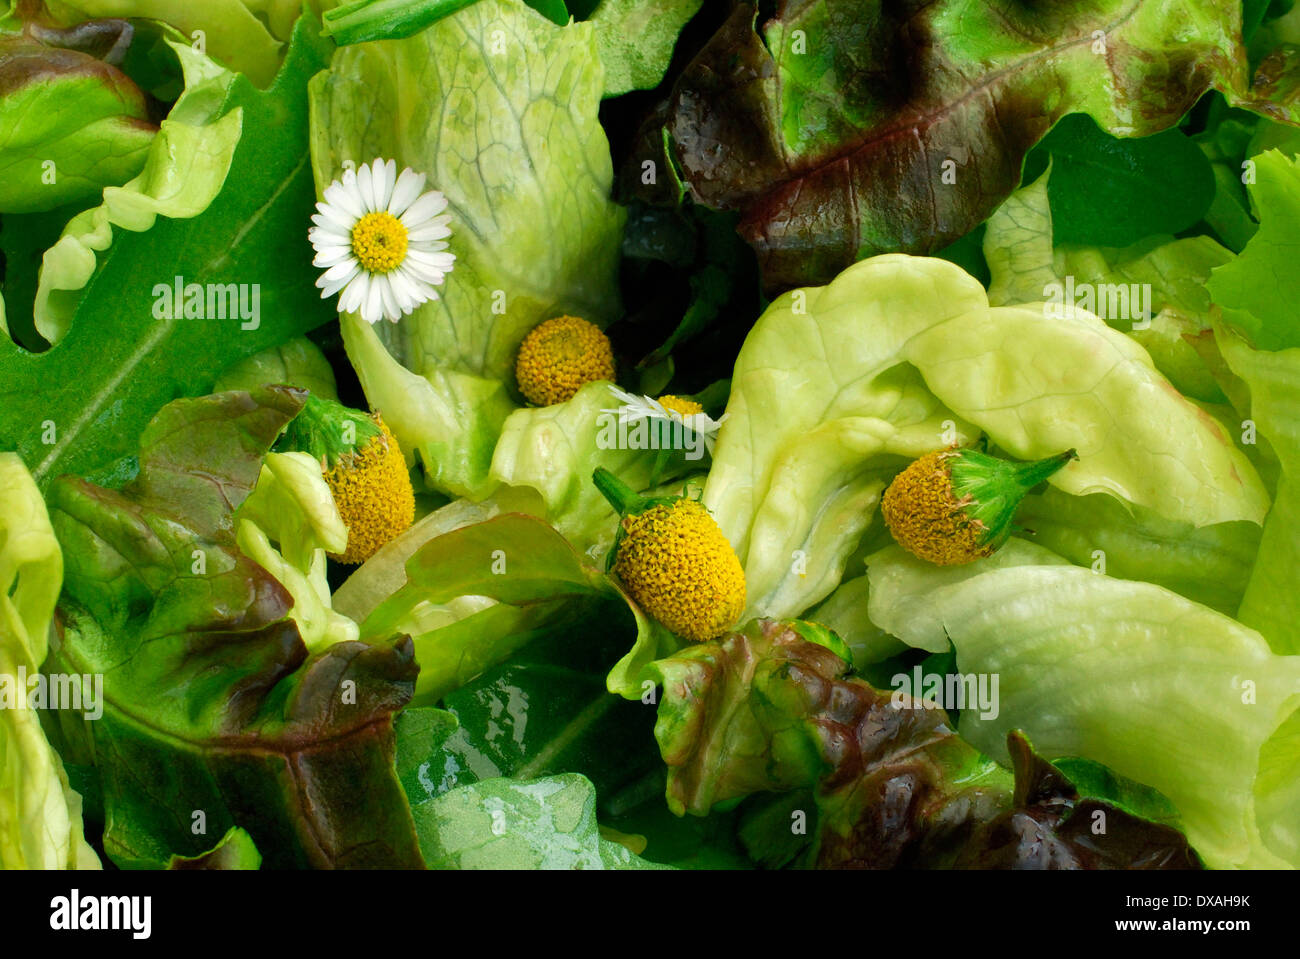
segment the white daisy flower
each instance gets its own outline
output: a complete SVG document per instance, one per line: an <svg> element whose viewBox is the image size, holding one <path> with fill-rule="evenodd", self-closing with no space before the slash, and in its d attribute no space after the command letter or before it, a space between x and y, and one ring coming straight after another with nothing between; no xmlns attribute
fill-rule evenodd
<svg viewBox="0 0 1300 959"><path fill-rule="evenodd" d="M643 419L657 419L681 423L684 428L703 437L707 451L712 454L718 431L730 414L726 414L715 420L703 411L702 406L694 401L671 395L665 395L655 399L649 396L636 396L611 385L610 390L623 405L616 408L603 409L602 412L618 414L622 422L633 423Z"/></svg>
<svg viewBox="0 0 1300 959"><path fill-rule="evenodd" d="M421 193L427 177L405 168L398 177L395 160L377 159L356 171L348 170L324 190L324 202L319 202L308 237L316 251L313 265L326 271L316 281L324 299L339 294L339 312L357 312L371 325L383 318L395 322L424 302L439 298L435 289L453 268L455 256L447 251L450 231L446 197L437 189Z"/></svg>

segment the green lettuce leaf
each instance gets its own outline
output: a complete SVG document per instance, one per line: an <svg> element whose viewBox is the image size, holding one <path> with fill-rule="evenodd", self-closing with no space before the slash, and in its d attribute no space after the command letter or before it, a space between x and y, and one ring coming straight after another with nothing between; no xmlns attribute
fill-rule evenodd
<svg viewBox="0 0 1300 959"><path fill-rule="evenodd" d="M326 11L322 18L323 32L341 46L372 41L402 39L422 30L434 22L456 12L478 0L355 0Z"/></svg>
<svg viewBox="0 0 1300 959"><path fill-rule="evenodd" d="M459 727L446 738L423 783L430 796L475 781L502 776L525 779L567 772L578 772L592 782L601 798L601 819L647 799L662 802L662 767L653 738L653 688L630 703L606 689L607 664L626 647L629 623L616 598L569 601L563 616L554 616L506 660L443 696L442 704ZM658 859L656 842L650 848ZM658 787L643 791L652 782Z"/></svg>
<svg viewBox="0 0 1300 959"><path fill-rule="evenodd" d="M309 652L340 642L353 641L359 638L358 624L333 609L327 575L327 552L339 554L346 549L348 532L317 461L304 452L267 453L256 487L235 512L236 541L241 551L268 572L293 596L291 615Z"/></svg>
<svg viewBox="0 0 1300 959"><path fill-rule="evenodd" d="M854 664L858 668L883 661L907 649L906 645L873 622L869 615L870 582L868 576L864 574L845 579L825 600L806 614L809 620L824 626L842 638L847 645Z"/></svg>
<svg viewBox="0 0 1300 959"><path fill-rule="evenodd" d="M1281 466L1274 503L1266 521L1258 555L1237 617L1262 632L1278 653L1300 653L1300 599L1291 579L1300 559L1300 424L1296 411L1300 406L1300 328L1291 294L1297 289L1289 267L1300 244L1292 213L1300 209L1300 164L1273 149L1255 158L1256 182L1247 187L1261 218L1261 227L1237 259L1215 271L1207 286L1231 328L1216 327L1216 343L1230 369L1249 387L1249 423L1272 448Z"/></svg>
<svg viewBox="0 0 1300 959"><path fill-rule="evenodd" d="M608 594L612 591L603 575L587 564L557 532L545 523L528 516L508 514L444 534L421 547L405 564L406 582L368 615L361 627L362 636L377 638L399 634L411 635L421 670L416 690L417 702L434 702L516 651L530 636L523 623L536 624L529 608L544 603L549 614L560 600ZM490 600L468 615L461 609L445 613L437 607L470 597Z"/></svg>
<svg viewBox="0 0 1300 959"><path fill-rule="evenodd" d="M201 5L185 0L46 0L46 7L55 18L66 25L97 17L147 18L162 21L177 29L189 41L201 41L204 49L233 72L242 73L261 88L269 87L281 64L283 45L280 40L288 40L289 10L295 18L304 5L286 0L205 0ZM274 36L258 14L275 21L280 33Z"/></svg>
<svg viewBox="0 0 1300 959"><path fill-rule="evenodd" d="M45 211L91 199L104 187L122 184L140 171L158 128L149 118L145 95L119 67L123 53L132 38L132 26L120 21L84 24L78 31L64 31L27 23L23 33L0 33L0 128L5 131L4 151L0 151L0 214ZM101 48L92 53L81 49L90 33Z"/></svg>
<svg viewBox="0 0 1300 959"><path fill-rule="evenodd" d="M1140 345L1087 312L1052 319L1040 305L977 310L934 325L909 341L903 354L920 368L934 394L959 415L983 429L996 444L1020 459L1034 460L1074 447L1079 458L1050 479L1052 485L1076 495L1104 491L1172 519L1198 526L1241 520L1262 523L1270 499L1252 463L1237 447L1221 423L1183 397L1154 367L1150 357Z"/></svg>
<svg viewBox="0 0 1300 959"><path fill-rule="evenodd" d="M662 869L667 867L641 859L622 845L602 837L595 816L596 794L590 782L580 775L568 774L530 780L494 779L460 787L414 807L422 850L430 868L566 870L581 869Z"/></svg>
<svg viewBox="0 0 1300 959"><path fill-rule="evenodd" d="M1012 536L995 554L967 564L939 567L918 558L896 545L888 546L867 558L869 586L867 614L878 627L913 647L933 653L943 653L952 648L940 617L943 597L947 590L958 589L972 577L993 569L1038 566L1067 566L1068 560L1035 543ZM935 596L936 602L930 604L928 594L922 594L915 585L922 580Z"/></svg>
<svg viewBox="0 0 1300 959"><path fill-rule="evenodd" d="M493 489L488 473L497 436L515 401L513 366L519 344L531 327L565 312L604 326L621 314L616 276L624 212L609 200L612 172L607 142L597 118L602 82L593 26L582 22L559 28L517 0L481 0L410 38L345 47L311 87L313 169L319 190L341 175L345 163L363 163L382 155L428 175L429 185L447 195L452 223L451 251L458 259L436 299L396 323L370 327L352 315L342 317L343 338L371 405L380 411L406 451L419 454L433 489L480 498Z"/></svg>
<svg viewBox="0 0 1300 959"><path fill-rule="evenodd" d="M101 776L105 814L104 848L120 867L161 867L174 855L201 856L234 825L249 833L269 867L421 867L412 819L394 767L393 714L410 700L417 669L409 639L381 643L339 642L312 655L290 615L291 596L273 577L236 549L232 511L248 498L272 442L302 406L302 393L275 388L171 402L141 436L139 476L118 492L68 476L50 488L51 522L64 550L67 573L60 609L62 629L52 636L49 670L103 676L103 714L95 721L59 715L61 749L74 763L93 763Z"/></svg>
<svg viewBox="0 0 1300 959"><path fill-rule="evenodd" d="M655 451L616 448L612 427L617 415L602 412L622 405L604 381L584 385L570 401L545 407L518 409L506 420L492 458L491 478L506 485L536 489L546 505L545 518L577 549L596 560L603 559L613 541L618 518L590 479L597 467L607 468L638 492L707 465L702 447L693 460L694 450Z"/></svg>
<svg viewBox="0 0 1300 959"><path fill-rule="evenodd" d="M145 426L162 405L179 396L203 395L230 363L290 339L330 319L333 315L304 277L312 275L310 244L295 239L309 222L314 196L307 162L305 89L308 78L325 64L330 50L310 28L312 18L301 18L280 79L266 94L239 76L229 85L227 110L242 109L242 132L227 179L229 183L202 213L190 219L159 219L147 233L120 231L100 268L81 296L67 335L46 353L31 354L0 336L0 449L17 449L42 487L63 472L119 483L133 475L135 444ZM246 307L258 296L254 320L236 317L187 318L183 309L166 318L167 297L157 287L173 289L176 275L188 284L245 284Z"/></svg>
<svg viewBox="0 0 1300 959"><path fill-rule="evenodd" d="M1300 324L1295 311L1296 296L1300 294L1300 282L1289 267L1300 244L1294 220L1300 214L1300 173L1295 160L1289 159L1276 149L1254 158L1255 182L1248 187L1255 208L1259 211L1260 229L1237 258L1215 270L1206 286L1215 303L1222 307L1225 319L1243 332L1257 349L1280 350L1300 346Z"/></svg>
<svg viewBox="0 0 1300 959"><path fill-rule="evenodd" d="M855 264L826 287L796 290L776 299L753 327L736 362L726 422L722 425L703 498L745 566L750 615L793 616L823 599L840 583L847 561L868 525L882 489L907 460L955 442L971 442L984 431L992 442L1022 459L1036 459L1076 447L1080 458L1050 479L1051 484L1075 495L1100 490L1193 526L1236 520L1260 521L1269 499L1253 467L1217 421L1179 395L1153 368L1143 348L1091 316L1052 319L1041 308L989 308L983 288L961 269L941 259L886 255Z"/></svg>
<svg viewBox="0 0 1300 959"><path fill-rule="evenodd" d="M1091 567L1103 561L1105 573L1123 579L1144 580L1164 587L1228 615L1236 615L1258 552L1262 528L1246 521L1195 527L1187 523L1166 520L1149 510L1121 502L1103 493L1076 497L1050 487L1040 495L1026 497L1016 517L1029 538L1080 566Z"/></svg>
<svg viewBox="0 0 1300 959"><path fill-rule="evenodd" d="M1300 563L1300 347L1271 352L1252 349L1227 330L1217 338L1225 359L1250 388L1252 421L1260 433L1270 441L1282 466L1273 506L1265 522L1259 549L1237 615L1240 620L1263 633L1275 651L1288 654L1300 653L1300 596L1294 588L1294 574Z"/></svg>
<svg viewBox="0 0 1300 959"><path fill-rule="evenodd" d="M667 793L670 809L701 815L762 790L796 794L811 787L814 809L786 807L787 830L800 822L816 831L807 851L791 850L802 863L820 867L903 868L954 866L961 868L1195 868L1198 864L1182 835L1166 826L1145 822L1103 802L1083 801L1067 778L1036 756L1020 734L1009 735L1015 781L954 732L943 709L925 706L901 692L878 692L862 680L845 676L848 664L826 648L803 639L791 625L758 620L739 633L690 648L653 666L665 689L655 733L669 771ZM1106 832L1093 836L1096 811L1106 817Z"/></svg>
<svg viewBox="0 0 1300 959"><path fill-rule="evenodd" d="M925 609L926 616L880 617L883 624L907 643L929 649L952 642L959 672L999 676L999 706L996 717L968 711L960 724L963 737L995 757L1005 757L1003 744L1008 730L1024 729L1044 756L1085 757L1160 791L1176 805L1192 844L1211 867L1280 866L1295 849L1269 848L1261 838L1254 793L1264 745L1300 702L1300 657L1274 655L1257 631L1155 585L1117 579L1072 566L1021 566L967 570L955 584L950 573L920 565L896 551L876 557L870 568L873 605Z"/></svg>
<svg viewBox="0 0 1300 959"><path fill-rule="evenodd" d="M282 344L236 362L222 372L214 385L214 393L235 390L251 390L261 386L276 385L288 385L307 390L320 398L338 400L334 370L319 348L306 337L297 337Z"/></svg>
<svg viewBox="0 0 1300 959"><path fill-rule="evenodd" d="M749 615L794 616L830 593L842 578L845 562L858 541L888 480L910 459L945 445L946 426L951 423L951 441L972 441L979 434L937 401L915 369L901 362L900 346L926 326L987 305L983 288L959 268L944 261L886 255L853 266L827 287L795 291L773 301L751 330L736 361L726 419L721 427L703 499L745 567Z"/></svg>
<svg viewBox="0 0 1300 959"><path fill-rule="evenodd" d="M195 856L171 856L166 867L170 870L255 870L260 868L262 858L251 836L240 827L232 827L211 851Z"/></svg>
<svg viewBox="0 0 1300 959"><path fill-rule="evenodd" d="M369 559L355 570L335 592L333 598L335 607L342 613L359 622L364 620L405 582L405 566L413 555L433 539L462 528L494 518L504 512L517 512L540 516L544 508L529 489L520 496L512 495L512 491L505 491L481 501L458 499L432 511L418 520L406 531L383 546Z"/></svg>
<svg viewBox="0 0 1300 959"><path fill-rule="evenodd" d="M1171 6L1158 0L1108 0L1035 6L909 1L885 8L872 0L783 3L771 17L742 2L677 81L665 123L681 173L695 199L711 207L741 211L740 231L757 251L770 289L827 281L855 260L886 251L926 253L944 248L976 227L1018 186L1025 154L1063 115L1083 112L1116 136L1143 136L1174 126L1211 85L1224 90L1232 102L1295 119L1294 97L1285 90L1249 89L1240 5L1203 0Z"/></svg>
<svg viewBox="0 0 1300 959"><path fill-rule="evenodd" d="M1151 236L1125 249L1056 244L1049 192L1054 176L1050 168L1032 184L1015 192L990 218L984 238L984 251L991 273L989 300L993 306L1036 303L1050 297L1086 306L1085 286L1094 297L1092 309L1114 328L1129 335L1148 351L1157 369L1187 397L1219 403L1226 399L1219 383L1191 339L1210 326L1210 300L1204 285L1212 270L1232 260L1232 254L1207 236L1179 238ZM1139 317L1131 293L1150 289L1145 317Z"/></svg>
<svg viewBox="0 0 1300 959"><path fill-rule="evenodd" d="M62 556L41 497L20 459L12 453L0 453L0 681L5 687L5 707L0 709L0 869L99 869L99 860L83 836L82 799L71 787L59 753L48 743L37 710L29 707L27 677L37 677L47 653L49 633L63 574Z"/></svg>
<svg viewBox="0 0 1300 959"><path fill-rule="evenodd" d="M335 595L339 611L360 621L362 637L377 639L398 633L412 636L421 667L416 703L434 703L497 664L518 658L518 651L540 637L570 629L584 602L605 601L607 621L624 621L627 632L614 631L615 645L628 650L610 667L614 654L602 663L609 692L634 701L644 695L642 670L648 663L677 651L684 642L644 613L613 580L597 568L600 557L580 552L550 525L534 515L504 512L495 496L481 504L458 501L433 513L370 559ZM624 636L636 635L629 649ZM524 501L537 504L535 495Z"/></svg>
<svg viewBox="0 0 1300 959"><path fill-rule="evenodd" d="M121 186L111 185L102 191L103 203L79 214L68 223L58 241L44 255L34 309L36 329L53 345L65 336L83 291L94 275L101 255L113 245L114 227L139 233L150 231L159 215L175 219L196 217L209 207L225 183L243 128L243 110L230 108L227 99L236 76L180 40L167 36L166 43L180 61L186 88L161 124L138 176Z"/></svg>
<svg viewBox="0 0 1300 959"><path fill-rule="evenodd" d="M596 30L597 45L605 75L603 97L614 97L634 90L653 89L660 84L669 66L678 35L700 8L702 0L602 0L590 19Z"/></svg>
<svg viewBox="0 0 1300 959"><path fill-rule="evenodd" d="M1101 130L1087 114L1072 114L1062 118L1034 150L1026 165L1030 165L1048 155L1054 173L1047 187L1058 242L1124 248L1153 234L1175 234L1193 227L1207 211L1214 197L1215 181L1209 160L1194 141L1177 128L1142 137L1114 136Z"/></svg>

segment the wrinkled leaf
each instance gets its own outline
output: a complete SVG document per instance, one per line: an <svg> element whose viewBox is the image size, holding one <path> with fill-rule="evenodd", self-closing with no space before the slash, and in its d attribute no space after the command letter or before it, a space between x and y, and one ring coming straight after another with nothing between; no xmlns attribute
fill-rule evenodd
<svg viewBox="0 0 1300 959"><path fill-rule="evenodd" d="M1018 185L1024 155L1065 113L1086 113L1119 137L1151 134L1175 124L1212 84L1243 103L1282 114L1292 107L1267 103L1270 95L1287 101L1287 91L1247 90L1239 6L1206 0L1174 6L1155 0L1057 3L1048 7L912 1L885 7L868 0L782 3L774 17L757 23L754 5L741 3L676 83L666 127L693 197L712 207L742 211L740 230L758 252L770 288L825 282L855 260L885 251L928 252L943 248L978 225Z"/></svg>
<svg viewBox="0 0 1300 959"><path fill-rule="evenodd" d="M1008 774L956 735L941 708L927 708L904 694L878 692L862 680L845 676L847 664L827 649L802 639L795 630L773 621L759 621L725 639L695 646L653 666L665 690L655 734L669 769L668 798L672 810L700 815L756 792L814 790L816 836L807 853L794 851L804 863L824 867L874 868L956 866L963 868L1186 868L1197 863L1178 831L1147 822L1095 800L1074 805L1078 795L1066 778L1034 755L1022 737L1011 736L1015 766L1014 795ZM1100 807L1117 827L1100 837L1090 835L1091 810ZM1032 822L1035 841L1007 844L1005 832L1022 833L1025 821Z"/></svg>
<svg viewBox="0 0 1300 959"><path fill-rule="evenodd" d="M162 866L174 855L197 857L211 848L211 837L241 825L272 867L417 867L421 864L406 801L394 771L392 715L409 701L417 669L409 639L374 644L343 642L310 656L290 615L290 597L277 581L235 549L231 512L250 494L267 450L302 404L302 393L274 389L173 402L162 410L141 437L140 476L119 492L68 476L57 480L49 490L53 523L68 560L60 623L51 640L51 670L103 676L103 714L97 721L59 715L62 749L75 762L93 761L102 776L106 850L120 867Z"/></svg>
<svg viewBox="0 0 1300 959"><path fill-rule="evenodd" d="M23 34L0 34L0 128L5 131L4 149L0 153L0 213L18 213L51 210L65 204L91 200L103 187L121 185L140 171L158 126L150 120L144 95L131 79L105 57L71 48L73 32L38 28ZM99 26L116 34L106 53L120 64L121 53L132 40L132 27L124 21L105 21Z"/></svg>
<svg viewBox="0 0 1300 959"><path fill-rule="evenodd" d="M899 609L924 607L926 617L872 615L907 643L929 648L952 641L960 672L999 676L999 710L996 717L963 714L962 737L999 758L1007 731L1024 729L1045 757L1083 756L1159 790L1176 805L1193 846L1211 866L1281 865L1280 855L1295 856L1294 848L1268 849L1260 838L1253 791L1262 747L1300 701L1300 657L1274 655L1257 631L1155 585L1112 578L1076 567L1027 565L970 572L958 583L936 589L934 567L920 568L899 551L877 557L870 569L873 604Z"/></svg>

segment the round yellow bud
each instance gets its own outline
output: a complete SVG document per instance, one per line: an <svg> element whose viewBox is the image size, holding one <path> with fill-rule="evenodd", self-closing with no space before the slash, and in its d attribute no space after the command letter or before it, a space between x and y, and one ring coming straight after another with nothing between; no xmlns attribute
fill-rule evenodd
<svg viewBox="0 0 1300 959"><path fill-rule="evenodd" d="M546 321L532 330L522 342L516 362L516 378L521 393L531 402L539 406L552 405L570 400L586 383L601 380L614 381L615 365L610 341L600 329L588 321L573 316L561 316Z"/></svg>

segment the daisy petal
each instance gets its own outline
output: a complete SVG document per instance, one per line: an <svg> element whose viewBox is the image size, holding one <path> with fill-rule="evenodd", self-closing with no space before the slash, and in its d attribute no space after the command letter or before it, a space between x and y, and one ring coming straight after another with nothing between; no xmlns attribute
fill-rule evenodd
<svg viewBox="0 0 1300 959"><path fill-rule="evenodd" d="M377 211L384 211L388 209L396 183L396 162L392 160L382 161L377 159L374 164L374 179L373 186L375 194Z"/></svg>
<svg viewBox="0 0 1300 959"><path fill-rule="evenodd" d="M361 271L359 265L354 265L352 270L337 279L325 281L323 277L317 281L317 285L323 287L322 298L327 298L337 293L349 284Z"/></svg>
<svg viewBox="0 0 1300 959"><path fill-rule="evenodd" d="M361 268L355 259L351 259L332 266L322 274L321 279L328 283L333 281L340 277L349 273L352 268Z"/></svg>
<svg viewBox="0 0 1300 959"><path fill-rule="evenodd" d="M367 213L375 210L374 184L371 165L365 163L359 167L357 174L357 188L361 203Z"/></svg>
<svg viewBox="0 0 1300 959"><path fill-rule="evenodd" d="M317 255L312 261L312 265L318 268L329 268L344 261L352 258L352 252L348 246L334 246L320 249Z"/></svg>
<svg viewBox="0 0 1300 959"><path fill-rule="evenodd" d="M402 222L411 230L423 226L426 222L442 212L447 206L446 197L439 191L433 190L427 192L414 201L401 218Z"/></svg>
<svg viewBox="0 0 1300 959"><path fill-rule="evenodd" d="M312 217L312 221L322 228L327 228L331 227L341 232L349 233L355 224L355 219L342 209L323 203L318 203L316 208L320 211Z"/></svg>
<svg viewBox="0 0 1300 959"><path fill-rule="evenodd" d="M378 281L376 285L380 291L384 315L389 321L396 322L402 314L389 277L385 276Z"/></svg>
<svg viewBox="0 0 1300 959"><path fill-rule="evenodd" d="M354 185L336 181L326 188L323 195L326 203L348 215L354 220L359 218L365 213Z"/></svg>
<svg viewBox="0 0 1300 959"><path fill-rule="evenodd" d="M396 182L392 197L388 206L388 212L396 217L400 217L418 197L426 181L425 175L409 169L404 169Z"/></svg>
<svg viewBox="0 0 1300 959"><path fill-rule="evenodd" d="M360 271L357 277L352 280L345 289L339 303L341 312L353 313L357 311L368 295L371 278L369 274L364 271Z"/></svg>
<svg viewBox="0 0 1300 959"><path fill-rule="evenodd" d="M408 241L422 242L443 240L451 235L451 228L445 225L424 226L416 230L409 230Z"/></svg>
<svg viewBox="0 0 1300 959"><path fill-rule="evenodd" d="M382 276L372 276L368 291L360 310L362 318L372 325L378 322L383 316L381 287L384 281Z"/></svg>

